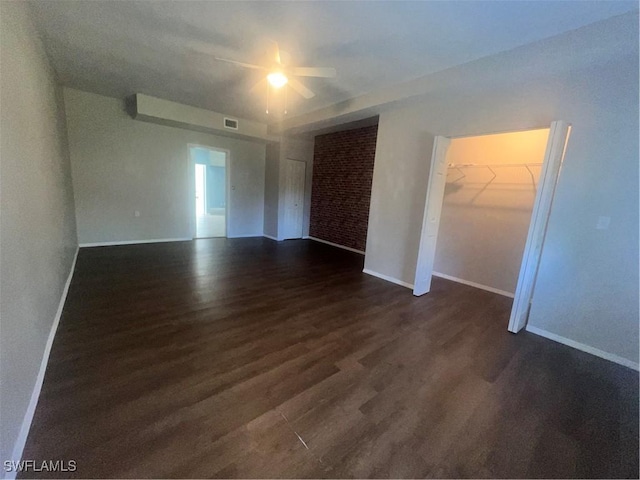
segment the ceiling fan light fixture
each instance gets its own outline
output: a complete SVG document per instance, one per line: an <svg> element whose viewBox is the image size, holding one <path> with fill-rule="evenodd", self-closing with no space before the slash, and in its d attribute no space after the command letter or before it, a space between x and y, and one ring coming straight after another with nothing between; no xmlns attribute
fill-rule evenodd
<svg viewBox="0 0 640 480"><path fill-rule="evenodd" d="M271 86L277 89L282 87L288 83L288 78L281 72L277 72L268 73L267 80Z"/></svg>

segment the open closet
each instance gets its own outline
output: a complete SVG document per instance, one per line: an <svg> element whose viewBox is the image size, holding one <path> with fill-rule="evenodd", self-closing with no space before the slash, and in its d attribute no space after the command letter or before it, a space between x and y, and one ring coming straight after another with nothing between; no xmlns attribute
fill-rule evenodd
<svg viewBox="0 0 640 480"><path fill-rule="evenodd" d="M470 137L449 138L441 136L435 136L416 269L413 293L417 296L430 292L432 276L436 275L514 298L508 330L515 333L526 325L555 190L572 126L563 121L553 121L550 128Z"/></svg>
<svg viewBox="0 0 640 480"><path fill-rule="evenodd" d="M549 132L549 128L537 130L452 139L447 155L447 173L434 264L433 275L468 284L480 288L513 297L515 291L535 198Z"/></svg>

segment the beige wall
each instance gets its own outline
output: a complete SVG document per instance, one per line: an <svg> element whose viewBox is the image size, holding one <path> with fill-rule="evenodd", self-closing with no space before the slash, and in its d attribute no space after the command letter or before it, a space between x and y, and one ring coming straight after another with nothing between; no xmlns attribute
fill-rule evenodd
<svg viewBox="0 0 640 480"><path fill-rule="evenodd" d="M429 124L416 117L417 113L412 111L397 110L384 113L379 118L366 247L365 269L408 284L413 284L419 244L422 218L426 194L426 184L434 136L429 130Z"/></svg>
<svg viewBox="0 0 640 480"><path fill-rule="evenodd" d="M531 165L528 171L524 164L539 164L543 162L549 129L452 139L446 163L456 165L491 165L494 173L486 167L449 168L440 222L434 267L435 272L514 294L534 203L536 190L533 182L537 182L542 167Z"/></svg>
<svg viewBox="0 0 640 480"><path fill-rule="evenodd" d="M77 247L71 180L61 91L57 86L42 45L29 19L26 3L2 1L0 5L0 189L1 206L0 227L0 330L0 460L11 459L25 417L64 287L69 274Z"/></svg>
<svg viewBox="0 0 640 480"><path fill-rule="evenodd" d="M532 304L529 324L551 333L636 363L638 359L639 224L638 203L638 21L632 28L618 32L620 39L625 39L626 50L636 52L605 63L546 77L521 80L516 76L495 76L496 67L492 59L450 71L440 90L424 97L414 106L383 112L380 117L365 264L367 269L413 284L434 135L454 136L473 135L538 128L550 125L553 120L566 120L573 128L553 205ZM491 76L495 87L476 91L475 81ZM612 222L607 230L595 229L599 216L609 216ZM515 54L502 59L516 64L536 61Z"/></svg>
<svg viewBox="0 0 640 480"><path fill-rule="evenodd" d="M98 95L64 88L79 239L80 244L165 239L191 238L193 226L188 144L196 144L224 149L230 151L229 172L231 185L228 212L228 236L261 236L263 232L265 144L219 136L134 120L126 113L123 101ZM141 212L139 217L134 216L135 211Z"/></svg>

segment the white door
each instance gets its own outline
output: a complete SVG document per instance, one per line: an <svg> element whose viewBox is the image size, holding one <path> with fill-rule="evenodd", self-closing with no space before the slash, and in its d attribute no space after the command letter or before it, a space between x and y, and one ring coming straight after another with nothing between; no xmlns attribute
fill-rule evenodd
<svg viewBox="0 0 640 480"><path fill-rule="evenodd" d="M195 187L196 217L201 217L205 215L206 210L205 206L206 194L206 166L201 164L195 164Z"/></svg>
<svg viewBox="0 0 640 480"><path fill-rule="evenodd" d="M419 296L429 292L431 284L438 232L445 188L447 171L446 156L451 140L445 137L437 136L434 141L423 220L416 271L413 294Z"/></svg>
<svg viewBox="0 0 640 480"><path fill-rule="evenodd" d="M284 216L283 239L301 238L303 230L303 215L306 167L305 162L289 159L287 159L285 166L284 199Z"/></svg>
<svg viewBox="0 0 640 480"><path fill-rule="evenodd" d="M553 199L570 131L570 127L566 122L556 121L551 124L545 156L533 210L524 252L508 327L509 332L518 333L527 323L537 273Z"/></svg>

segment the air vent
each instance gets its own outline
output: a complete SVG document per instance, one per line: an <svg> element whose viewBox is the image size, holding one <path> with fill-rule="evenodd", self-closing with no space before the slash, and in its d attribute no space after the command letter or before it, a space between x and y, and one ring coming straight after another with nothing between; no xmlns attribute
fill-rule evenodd
<svg viewBox="0 0 640 480"><path fill-rule="evenodd" d="M237 130L238 130L238 120L224 117L224 127L228 129Z"/></svg>

